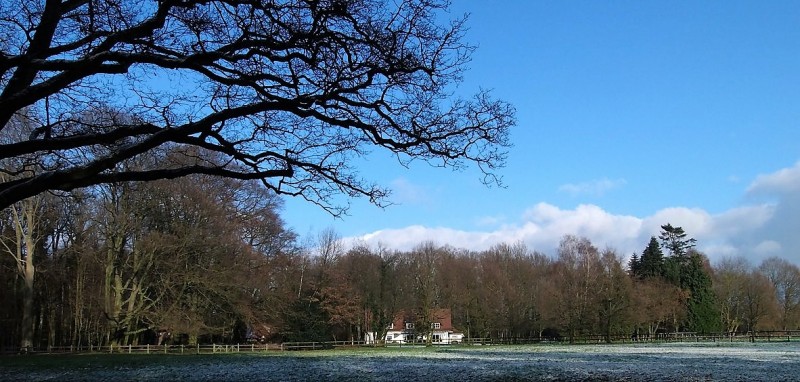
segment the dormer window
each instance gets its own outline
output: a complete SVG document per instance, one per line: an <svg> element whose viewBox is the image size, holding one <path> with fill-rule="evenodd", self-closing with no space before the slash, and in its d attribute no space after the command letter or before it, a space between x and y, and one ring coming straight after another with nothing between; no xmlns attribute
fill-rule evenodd
<svg viewBox="0 0 800 382"><path fill-rule="evenodd" d="M409 330L414 329L414 323L410 323L410 322L405 324L405 328Z"/></svg>
<svg viewBox="0 0 800 382"><path fill-rule="evenodd" d="M441 323L437 322L435 322L431 324L431 328L434 329L441 329Z"/></svg>
<svg viewBox="0 0 800 382"><path fill-rule="evenodd" d="M390 323L388 326L389 331L390 330L393 330L394 328L394 323Z"/></svg>

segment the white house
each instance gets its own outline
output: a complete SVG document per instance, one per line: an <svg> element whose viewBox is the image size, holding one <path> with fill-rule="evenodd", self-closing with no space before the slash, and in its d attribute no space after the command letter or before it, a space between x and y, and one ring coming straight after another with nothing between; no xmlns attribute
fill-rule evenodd
<svg viewBox="0 0 800 382"><path fill-rule="evenodd" d="M452 314L450 309L433 309L430 314L427 320L419 320L417 315L410 313L404 313L398 314L390 325L384 339L386 343L404 344L416 342L427 342L429 332L432 336L431 343L436 344L454 344L462 342L464 337L463 333L455 329L452 324ZM414 327L421 322L426 322L429 321L431 326L430 331L420 328Z"/></svg>

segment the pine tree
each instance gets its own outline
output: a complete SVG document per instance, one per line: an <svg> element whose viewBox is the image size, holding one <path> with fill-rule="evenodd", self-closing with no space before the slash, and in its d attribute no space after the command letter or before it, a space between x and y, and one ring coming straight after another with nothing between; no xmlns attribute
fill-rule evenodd
<svg viewBox="0 0 800 382"><path fill-rule="evenodd" d="M696 332L704 333L717 332L720 328L720 315L716 303L716 297L713 291L712 284L712 280L706 269L705 265L706 261L703 255L695 251L691 251L687 254L688 260L684 265L681 274L681 287L691 292L687 304L687 320L686 324L689 329Z"/></svg>
<svg viewBox="0 0 800 382"><path fill-rule="evenodd" d="M631 277L636 277L640 278L641 277L640 273L641 269L641 262L637 253L634 252L631 257L628 263L628 272Z"/></svg>
<svg viewBox="0 0 800 382"><path fill-rule="evenodd" d="M661 241L661 246L669 251L669 255L681 258L685 257L690 249L694 247L696 243L695 238L685 238L688 237L682 227L674 227L669 223L661 226L662 231L659 237Z"/></svg>
<svg viewBox="0 0 800 382"><path fill-rule="evenodd" d="M716 306L716 297L713 291L711 278L707 270L705 257L694 249L697 240L689 237L682 227L674 227L670 224L661 225L662 231L659 237L661 241L661 247L669 251L669 257L661 258L660 275L667 281L688 292L689 297L686 302L687 314L685 325L688 330L704 333L717 331L720 327L720 316ZM643 254L641 262L644 270L645 255ZM656 238L653 238L648 249L654 244Z"/></svg>
<svg viewBox="0 0 800 382"><path fill-rule="evenodd" d="M662 277L664 274L664 267L663 254L655 237L652 237L648 245L643 252L640 261L639 274L640 278Z"/></svg>
<svg viewBox="0 0 800 382"><path fill-rule="evenodd" d="M681 280L683 269L683 262L680 257L671 256L664 258L662 272L662 276L664 280L676 286L681 286Z"/></svg>

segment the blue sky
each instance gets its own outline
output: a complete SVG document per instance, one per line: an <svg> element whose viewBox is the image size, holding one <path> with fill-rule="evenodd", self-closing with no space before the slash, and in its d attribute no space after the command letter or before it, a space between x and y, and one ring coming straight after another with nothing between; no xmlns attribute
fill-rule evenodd
<svg viewBox="0 0 800 382"><path fill-rule="evenodd" d="M416 164L407 169L379 155L361 168L361 176L392 188L395 205L382 210L362 200L353 200L349 216L335 220L317 207L300 200L287 199L283 215L288 225L303 237L331 227L343 237L405 250L425 240L472 249L483 249L498 242L525 242L530 248L551 254L563 234L585 235L600 247L612 247L626 255L642 249L661 224L681 225L699 241L699 247L714 260L728 256L745 256L755 263L768 256L780 256L800 263L800 195L800 3L786 2L501 1L456 0L451 14L471 13L466 40L478 46L459 91L469 95L481 88L492 89L493 95L516 105L518 122L511 135L513 143L507 167L501 171L506 188L484 188L477 168L456 172Z"/></svg>

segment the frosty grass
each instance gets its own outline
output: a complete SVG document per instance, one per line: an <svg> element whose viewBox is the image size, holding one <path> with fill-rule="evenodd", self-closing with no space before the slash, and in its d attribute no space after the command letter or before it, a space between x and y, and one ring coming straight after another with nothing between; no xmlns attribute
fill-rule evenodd
<svg viewBox="0 0 800 382"><path fill-rule="evenodd" d="M16 360L12 365L0 357L0 380L31 381L149 381L153 380L220 381L472 381L781 381L800 380L800 343L701 343L693 344L488 346L331 350L327 351L180 356L159 360L160 355L139 355L120 357L118 362L96 362L97 357L75 356L53 365L37 366L36 357L32 355L30 364ZM131 357L140 357L134 365L125 364Z"/></svg>

